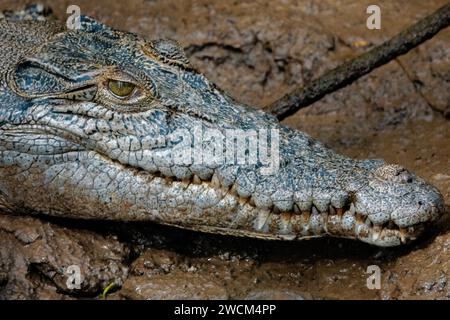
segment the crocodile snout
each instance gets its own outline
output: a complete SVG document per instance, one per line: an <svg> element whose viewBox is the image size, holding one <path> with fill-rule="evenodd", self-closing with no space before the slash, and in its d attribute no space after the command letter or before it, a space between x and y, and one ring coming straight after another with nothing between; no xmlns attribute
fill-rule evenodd
<svg viewBox="0 0 450 320"><path fill-rule="evenodd" d="M414 239L424 230L424 226L435 221L444 213L445 209L443 197L436 188L418 176L399 165L393 164L385 164L373 170L372 174L367 176L368 181L363 187L356 191L354 196L356 212L367 218L372 226L379 231L384 229L383 238L379 232L369 232L367 236L360 237L361 240L374 244L388 246L407 242Z"/></svg>

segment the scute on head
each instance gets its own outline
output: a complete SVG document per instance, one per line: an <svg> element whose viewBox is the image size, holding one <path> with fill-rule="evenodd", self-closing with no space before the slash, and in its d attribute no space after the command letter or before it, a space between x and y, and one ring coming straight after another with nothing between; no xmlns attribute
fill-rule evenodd
<svg viewBox="0 0 450 320"><path fill-rule="evenodd" d="M174 40L164 39L157 39L159 40L147 41L142 45L143 52L150 57L162 62L180 66L184 68L189 68L190 64L189 60L185 54L184 50L178 42Z"/></svg>

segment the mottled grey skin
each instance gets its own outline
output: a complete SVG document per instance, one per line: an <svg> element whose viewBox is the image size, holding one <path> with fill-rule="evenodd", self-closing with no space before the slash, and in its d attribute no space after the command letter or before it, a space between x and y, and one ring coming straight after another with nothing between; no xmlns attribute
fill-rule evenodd
<svg viewBox="0 0 450 320"><path fill-rule="evenodd" d="M380 160L353 160L337 154L315 141L306 134L281 125L274 117L236 102L218 89L202 75L191 68L181 48L171 41L149 41L134 34L116 31L87 17L83 17L81 30L64 30L62 26L48 22L24 21L20 22L0 21L0 184L0 207L11 212L39 213L72 218L151 221L201 231L270 239L301 239L327 235L357 239L379 246L399 245L415 238L429 222L436 220L444 211L443 198L435 187L398 165L388 165ZM192 131L197 126L216 129L222 132L227 129L278 129L280 136L280 169L273 175L261 174L262 165L175 165L165 163L164 157L178 142L162 145L155 141L155 136L166 137L181 127ZM134 83L137 88L131 97L123 99L111 93L107 86L108 78Z"/></svg>

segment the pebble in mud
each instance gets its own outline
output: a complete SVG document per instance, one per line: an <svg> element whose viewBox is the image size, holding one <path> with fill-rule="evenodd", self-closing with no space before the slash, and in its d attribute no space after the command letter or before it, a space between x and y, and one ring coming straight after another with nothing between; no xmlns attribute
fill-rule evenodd
<svg viewBox="0 0 450 320"><path fill-rule="evenodd" d="M28 244L32 243L37 240L40 236L39 232L35 229L33 228L27 227L16 231L14 236L24 244Z"/></svg>

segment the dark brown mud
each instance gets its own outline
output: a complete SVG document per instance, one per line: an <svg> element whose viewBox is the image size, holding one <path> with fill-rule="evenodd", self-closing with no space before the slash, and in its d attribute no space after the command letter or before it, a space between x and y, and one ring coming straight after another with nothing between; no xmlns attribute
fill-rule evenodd
<svg viewBox="0 0 450 320"><path fill-rule="evenodd" d="M60 298L67 299L100 297L102 290L112 282L118 283L108 297L112 299L225 298L266 299L450 299L450 221L446 216L438 226L413 244L400 248L382 249L349 240L321 239L293 243L251 240L198 233L152 225L58 220L42 218L0 215L0 298ZM370 31L365 27L367 1L210 1L155 0L119 2L77 0L82 12L121 29L136 32L151 38L172 38L181 42L196 67L238 100L259 107L268 104L295 87L305 84L327 70L385 40L440 6L447 1L378 1L382 11L382 30ZM389 162L402 164L435 184L443 194L448 208L450 201L450 120L446 119L450 112L450 29L446 29L428 42L366 76L350 86L328 96L284 121L288 125L304 131L341 153L358 158L383 158ZM67 290L67 274L63 273L69 265L79 265L84 278L81 288L75 295ZM381 289L369 290L366 285L368 265L378 265L382 271ZM57 17L64 20L67 6L74 1L43 1L52 6ZM0 9L16 8L27 1L1 0Z"/></svg>

